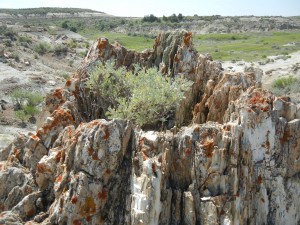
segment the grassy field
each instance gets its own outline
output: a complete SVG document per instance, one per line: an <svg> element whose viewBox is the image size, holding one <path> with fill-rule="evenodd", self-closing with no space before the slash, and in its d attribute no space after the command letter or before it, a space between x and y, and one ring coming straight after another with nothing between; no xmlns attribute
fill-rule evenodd
<svg viewBox="0 0 300 225"><path fill-rule="evenodd" d="M265 58L271 55L288 54L300 50L300 32L264 32L262 33L234 34L215 34L197 35L194 39L194 44L196 48L199 52L207 52L211 54L214 59L221 60L234 60L257 61ZM294 42L296 46L288 46L287 44L291 43Z"/></svg>
<svg viewBox="0 0 300 225"><path fill-rule="evenodd" d="M97 40L97 38L101 37L105 37L109 39L110 43L114 43L116 41L120 43L122 45L129 49L140 51L144 50L148 48L152 48L155 40L148 37L134 36L130 36L126 34L107 32L100 32L88 31L84 30L79 32L82 35L91 40Z"/></svg>
<svg viewBox="0 0 300 225"><path fill-rule="evenodd" d="M300 32L264 32L262 33L229 34L213 34L195 35L193 41L194 45L198 52L211 54L215 60L232 60L259 61L271 55L288 54L300 50ZM82 31L81 34L91 40L95 40L99 37L106 37L112 42L117 41L127 48L139 51L143 50L147 48L152 48L154 41L154 39L138 36L129 36L125 34L106 32L101 33L93 31ZM287 44L295 42L295 46L286 46Z"/></svg>

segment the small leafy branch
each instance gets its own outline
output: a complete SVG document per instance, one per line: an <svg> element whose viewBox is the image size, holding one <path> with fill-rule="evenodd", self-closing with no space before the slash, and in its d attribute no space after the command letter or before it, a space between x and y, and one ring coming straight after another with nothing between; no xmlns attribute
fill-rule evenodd
<svg viewBox="0 0 300 225"><path fill-rule="evenodd" d="M22 125L25 125L25 121L29 120L33 123L36 121L35 116L39 113L39 109L37 107L43 100L43 96L38 93L27 91L23 89L15 89L11 94L10 96L14 105L15 113L16 117L22 121Z"/></svg>
<svg viewBox="0 0 300 225"><path fill-rule="evenodd" d="M164 76L155 68L146 69L136 65L134 71L128 71L122 67L115 70L114 63L109 62L105 64L99 64L90 74L90 78L85 86L97 97L98 106L101 106L101 110L106 118L112 119L115 118L130 120L141 126L150 125L154 125L160 122L164 122L169 118L174 117L176 108L184 97L184 93L189 89L192 84L193 83L179 76L175 78Z"/></svg>

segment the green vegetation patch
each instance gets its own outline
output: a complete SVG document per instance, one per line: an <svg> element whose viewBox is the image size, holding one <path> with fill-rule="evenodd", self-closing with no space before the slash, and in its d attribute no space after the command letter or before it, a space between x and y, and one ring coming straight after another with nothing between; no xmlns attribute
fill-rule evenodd
<svg viewBox="0 0 300 225"><path fill-rule="evenodd" d="M265 56L284 54L288 54L300 50L300 32L259 32L257 33L229 34L211 34L195 35L194 40L194 45L200 53L208 53L212 55L215 60L235 60L258 61L267 57ZM294 44L287 45L292 42Z"/></svg>
<svg viewBox="0 0 300 225"><path fill-rule="evenodd" d="M168 119L174 117L175 110L179 103L184 98L184 94L192 84L192 82L180 77L173 78L164 76L155 68L144 69L136 65L134 71L128 71L124 68L115 69L113 63L108 62L104 65L100 63L90 74L90 78L86 86L96 98L95 103L95 107L101 107L100 111L109 119L118 118L132 121L136 124L141 126L152 125L156 125L164 122Z"/></svg>
<svg viewBox="0 0 300 225"><path fill-rule="evenodd" d="M284 95L286 94L300 92L300 80L298 77L292 76L286 76L284 77L279 78L273 81L272 90L276 95Z"/></svg>
<svg viewBox="0 0 300 225"><path fill-rule="evenodd" d="M114 43L115 41L126 47L126 48L138 51L142 51L146 49L152 48L154 43L155 38L140 36L135 36L124 34L119 33L103 32L98 32L85 30L80 32L79 33L84 36L91 40L96 40L100 37L104 37L109 39L110 43Z"/></svg>

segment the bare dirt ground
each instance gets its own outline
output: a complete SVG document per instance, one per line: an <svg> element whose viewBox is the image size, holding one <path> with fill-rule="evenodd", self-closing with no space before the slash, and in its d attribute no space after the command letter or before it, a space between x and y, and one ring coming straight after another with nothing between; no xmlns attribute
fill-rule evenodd
<svg viewBox="0 0 300 225"><path fill-rule="evenodd" d="M79 67L83 59L83 55L82 52L87 51L85 47L88 42L85 38L78 34L70 31L58 30L53 35L46 31L42 32L18 32L18 35L23 35L31 38L33 42L29 47L21 46L16 40L11 47L7 47L0 42L0 50L3 49L2 55L18 54L19 60L16 60L12 57L6 57L6 62L0 62L0 100L6 101L5 110L0 110L0 149L10 143L18 133L24 133L33 132L37 129L36 124L26 123L26 127L22 127L20 120L15 117L15 112L13 108L13 103L10 95L14 89L19 88L38 93L44 96L53 89L64 85L67 79L75 72L77 67ZM34 46L39 43L42 42L48 43L51 47L58 45L63 45L67 46L68 41L74 41L77 47L69 48L67 54L55 55L52 51L42 55L38 54L34 51Z"/></svg>
<svg viewBox="0 0 300 225"><path fill-rule="evenodd" d="M264 61L262 61L251 63L239 61L237 62L233 62L227 61L222 63L224 69L228 72L240 72L244 71L245 67L248 67L252 66L257 67L263 70L262 87L271 91L273 82L277 79L281 77L291 76L289 75L300 77L300 51L288 55L270 56ZM300 93L292 93L290 97L291 97L292 101L297 102L295 103L300 103Z"/></svg>

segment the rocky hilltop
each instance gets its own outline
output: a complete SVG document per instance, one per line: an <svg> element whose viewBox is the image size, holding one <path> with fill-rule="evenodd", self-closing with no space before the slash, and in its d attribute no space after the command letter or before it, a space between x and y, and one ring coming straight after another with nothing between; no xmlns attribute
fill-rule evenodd
<svg viewBox="0 0 300 225"><path fill-rule="evenodd" d="M49 115L40 129L34 134L27 136L22 135L12 144L1 150L0 175L0 224L77 224L220 224L300 224L300 176L300 133L300 108L284 97L278 97L266 90L261 89L261 71L250 67L243 73L225 73L220 63L213 61L210 56L197 53L192 44L192 33L183 31L172 33L165 33L158 35L152 49L140 53L128 50L118 44L110 44L107 39L101 38L92 46L83 65L63 87L56 90L46 98L45 115ZM89 74L89 68L94 62L116 59L116 66L124 66L130 69L135 62L147 67L156 66L164 73L174 76L183 75L194 83L176 111L176 127L165 131L144 131L127 121L116 120L108 121L92 116L92 99L85 90L84 86Z"/></svg>

